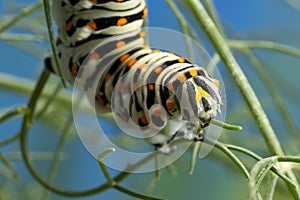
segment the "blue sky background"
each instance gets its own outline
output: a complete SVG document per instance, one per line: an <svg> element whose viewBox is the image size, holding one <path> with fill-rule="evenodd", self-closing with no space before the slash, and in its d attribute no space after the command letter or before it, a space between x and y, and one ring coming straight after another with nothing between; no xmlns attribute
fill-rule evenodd
<svg viewBox="0 0 300 200"><path fill-rule="evenodd" d="M279 42L299 48L300 44L299 36L300 32L300 14L281 0L215 0L215 5L227 35L231 39L268 40ZM209 156L203 160L199 160L195 172L192 176L188 175L188 162L191 155L187 154L177 164L178 175L173 177L165 170L154 191L154 196L175 200L180 199L228 199L244 199L247 191L247 183L240 174L233 170L227 169L235 167L232 163L219 162ZM75 134L66 144L64 149L68 159L60 163L54 183L64 188L82 190L90 188L104 182L104 178L95 160L87 151ZM266 69L283 98L291 114L299 126L299 92L300 88L299 79L299 59L291 56L265 50L255 50L254 52L263 63ZM0 47L1 57L0 72L36 80L42 68L42 57L50 48L49 41L27 43L19 42L5 42L0 40ZM227 121L243 125L244 129L243 133L228 133L231 141L247 140L249 146L264 146L256 128L245 106L222 64L218 64L219 69L222 73L227 93L228 109ZM246 59L238 51L233 52L254 87L269 115L279 137L283 140L288 140L287 130L283 125L280 116L272 103L272 98L263 87L264 83L256 75ZM59 137L59 132L43 122L38 122L31 130L30 143L32 151L53 151ZM163 0L148 0L149 14L149 25L155 27L162 27L177 30L181 30L172 12ZM0 177L0 183L3 182L6 187L15 189L20 195L26 192L33 193L38 185L32 183L33 179L24 167L22 161L14 161L14 165L21 177L21 183L15 185L7 181L5 177ZM0 88L0 109L12 107L26 103L29 97L7 91ZM155 174L144 174L132 175L121 184L142 193ZM36 2L31 0L11 1L1 0L0 5L0 11L1 17L8 16L10 17L21 11L17 9ZM0 141L20 130L20 119L15 119L0 125ZM101 199L133 199L114 190L110 190L99 195L81 198L86 200ZM185 6L182 1L178 0L178 5L189 21L198 32L201 39L207 44L207 40ZM26 20L19 23L24 23L25 27L17 27L9 29L6 33L29 33L35 30L26 30ZM49 168L49 162L41 161L35 163L38 169L46 175ZM4 153L19 152L18 142L3 149ZM60 200L73 199L59 196L51 193L50 199ZM39 17L38 21L44 22L41 14L33 14ZM266 148L258 148L262 154L266 153ZM42 29L47 37L45 24ZM211 54L213 49L208 45L208 49ZM112 175L119 173L111 170ZM251 141L258 142L250 145Z"/></svg>

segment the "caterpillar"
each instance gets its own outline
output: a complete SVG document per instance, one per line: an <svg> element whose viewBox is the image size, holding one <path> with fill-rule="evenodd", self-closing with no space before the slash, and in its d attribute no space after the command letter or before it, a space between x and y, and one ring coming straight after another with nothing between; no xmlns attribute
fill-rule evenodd
<svg viewBox="0 0 300 200"><path fill-rule="evenodd" d="M106 112L113 112L121 125L131 128L135 128L143 134L146 141L165 152L169 152L168 144L178 138L184 138L194 141L203 140L205 127L209 125L210 121L219 113L222 100L219 88L219 82L208 74L205 69L173 53L151 48L145 44L145 33L142 28L143 22L147 15L147 8L144 0L55 0L52 6L54 18L58 27L58 35L57 44L59 60L63 76L70 84L74 84L77 80L81 80L81 84L76 84L79 89L86 92L90 101L95 104L96 111L101 113ZM45 66L54 73L59 74L54 62L51 53L45 59Z"/></svg>

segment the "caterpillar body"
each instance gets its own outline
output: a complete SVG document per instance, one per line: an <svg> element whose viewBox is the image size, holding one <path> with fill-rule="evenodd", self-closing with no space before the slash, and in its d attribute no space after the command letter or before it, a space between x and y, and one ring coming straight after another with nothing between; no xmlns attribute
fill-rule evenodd
<svg viewBox="0 0 300 200"><path fill-rule="evenodd" d="M59 30L57 42L58 54L64 79L73 84L78 79L84 80L78 88L86 92L90 101L95 103L95 107L98 112L113 112L121 125L138 129L144 136L147 142L164 151L170 151L166 146L173 140L184 137L190 140L203 140L204 129L217 114L222 103L218 80L214 79L202 68L175 54L151 48L145 44L145 34L142 29L143 20L147 15L147 8L144 0L58 0L53 3L53 14ZM58 73L53 60L50 54L45 60L45 65L51 72Z"/></svg>

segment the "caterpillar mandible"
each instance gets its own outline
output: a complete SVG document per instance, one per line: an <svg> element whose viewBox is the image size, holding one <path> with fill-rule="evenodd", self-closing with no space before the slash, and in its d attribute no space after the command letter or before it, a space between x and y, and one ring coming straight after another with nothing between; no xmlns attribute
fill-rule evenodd
<svg viewBox="0 0 300 200"><path fill-rule="evenodd" d="M177 138L185 138L196 141L202 140L204 136L204 129L217 114L222 103L218 80L214 79L202 68L184 58L168 52L152 49L145 44L145 34L142 29L143 22L147 14L146 4L144 0L58 0L53 2L53 14L59 30L57 42L57 47L59 51L60 66L62 67L63 76L71 85L79 76L85 80L80 89L84 91L90 91L91 85L96 84L96 93L88 96L91 102L96 102L95 108L99 112L113 112L123 125L131 127L137 127L145 136L146 141L165 152L171 151L166 146ZM51 55L45 58L45 65L51 72L58 73L54 63ZM78 73L81 69L85 73Z"/></svg>

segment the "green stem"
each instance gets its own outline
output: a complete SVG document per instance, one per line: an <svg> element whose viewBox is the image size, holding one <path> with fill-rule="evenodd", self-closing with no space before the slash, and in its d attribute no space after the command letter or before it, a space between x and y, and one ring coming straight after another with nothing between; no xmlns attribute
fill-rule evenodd
<svg viewBox="0 0 300 200"><path fill-rule="evenodd" d="M46 99L46 100L43 106L42 105L42 109L39 110L36 115L36 119L39 119L47 110L53 101L57 98L58 94L61 89L61 84L57 84L55 88L54 88L50 97ZM71 118L72 118L72 116L68 117ZM69 119L67 122L67 124L69 120L70 121Z"/></svg>
<svg viewBox="0 0 300 200"><path fill-rule="evenodd" d="M239 65L233 56L227 44L215 25L200 2L196 0L186 0L189 6L200 25L201 25L218 53L221 59L225 65L232 79L236 85L242 95L256 122L265 140L265 142L269 150L272 155L283 155L283 151L277 138L274 132L266 115L263 110L261 105L245 75L244 74Z"/></svg>
<svg viewBox="0 0 300 200"><path fill-rule="evenodd" d="M189 174L192 175L194 171L196 163L196 161L198 157L201 145L201 143L199 142L195 143L194 144L192 155L191 161L190 163Z"/></svg>
<svg viewBox="0 0 300 200"><path fill-rule="evenodd" d="M111 177L104 163L103 162L103 158L108 154L116 151L116 149L114 148L110 148L108 149L107 149L98 156L98 162L101 169L109 185L113 187L116 185L116 181L115 183L114 181Z"/></svg>
<svg viewBox="0 0 300 200"><path fill-rule="evenodd" d="M187 21L182 14L173 1L174 0L166 0L167 3L175 15L181 27L182 32L186 35L184 38L186 45L189 57L189 58L192 62L194 59L194 55L193 50L190 39L186 36L189 34L189 27L190 27Z"/></svg>
<svg viewBox="0 0 300 200"><path fill-rule="evenodd" d="M300 156L278 156L277 159L279 162L292 162L300 164Z"/></svg>
<svg viewBox="0 0 300 200"><path fill-rule="evenodd" d="M115 185L113 188L117 190L130 196L138 198L144 200L161 200L158 198L156 198L149 196L137 193L133 191L123 187L119 185Z"/></svg>
<svg viewBox="0 0 300 200"><path fill-rule="evenodd" d="M273 200L274 198L275 189L278 182L278 176L277 176L274 174L270 174L270 176L269 176L266 184L267 186L265 194L263 199L268 200Z"/></svg>
<svg viewBox="0 0 300 200"><path fill-rule="evenodd" d="M2 25L0 28L0 34L10 27L14 25L27 16L32 13L41 8L42 8L43 4L42 2L39 2L31 6L24 8L20 14L18 16L14 17L10 20L3 24Z"/></svg>
<svg viewBox="0 0 300 200"><path fill-rule="evenodd" d="M38 41L39 42L43 40L44 38L44 37L40 35L24 34L8 34L2 33L0 36L0 40L4 41L5 42L34 42Z"/></svg>
<svg viewBox="0 0 300 200"><path fill-rule="evenodd" d="M218 18L217 13L215 10L214 4L212 0L203 0L203 3L209 15L215 24L219 31L222 36L225 37L225 32L223 27L219 20L219 16Z"/></svg>
<svg viewBox="0 0 300 200"><path fill-rule="evenodd" d="M245 50L241 50L244 54L249 60L252 64L252 65L255 69L264 82L266 87L269 91L273 99L275 104L279 111L282 117L282 119L285 123L287 128L296 141L300 142L300 136L295 121L291 118L291 114L290 114L281 97L281 95L276 88L268 73L264 70L264 68L257 58L256 58L250 50L244 49Z"/></svg>
<svg viewBox="0 0 300 200"><path fill-rule="evenodd" d="M10 161L2 152L1 150L0 152L0 159L7 169L11 172L13 179L18 180L19 178L18 174L14 167Z"/></svg>
<svg viewBox="0 0 300 200"><path fill-rule="evenodd" d="M253 158L258 161L262 160L263 158L251 151L242 147L236 146L234 145L222 144L225 145L228 149L243 153ZM279 171L274 167L272 167L271 170L273 172L277 175L288 184L295 188L295 187L297 183L295 183L289 178Z"/></svg>
<svg viewBox="0 0 300 200"><path fill-rule="evenodd" d="M230 130L241 131L243 128L241 126L229 124L229 123L222 122L218 120L214 119L212 121L211 119L211 124L213 124L224 128L225 129Z"/></svg>
<svg viewBox="0 0 300 200"><path fill-rule="evenodd" d="M62 83L65 88L67 87L66 84L65 80L63 78L59 61L58 54L56 46L56 42L54 36L52 22L50 12L50 8L49 1L47 0L43 0L44 4L44 10L47 24L49 37L51 45L53 57L54 57L55 63L58 70L58 75L61 79Z"/></svg>
<svg viewBox="0 0 300 200"><path fill-rule="evenodd" d="M20 133L18 133L14 135L9 138L4 140L0 142L0 147L2 147L11 143L18 140L20 137Z"/></svg>
<svg viewBox="0 0 300 200"><path fill-rule="evenodd" d="M249 177L250 175L248 171L242 162L229 150L226 146L219 142L216 142L215 144L216 148L220 149L220 150L228 156L237 166L242 172L244 174L245 178L249 179ZM207 141L208 139L206 138L205 140ZM213 145L213 141L208 141L211 142L212 142Z"/></svg>
<svg viewBox="0 0 300 200"><path fill-rule="evenodd" d="M33 90L35 85L35 81L33 80L19 77L4 73L0 73L0 89L5 91L19 93L17 94L29 95L31 94ZM61 91L57 96L55 100L64 105L72 105L72 93L67 91ZM47 85L45 90L41 96L43 98L47 99L51 98L52 94L52 90L53 91L55 86L53 84L49 83Z"/></svg>
<svg viewBox="0 0 300 200"><path fill-rule="evenodd" d="M11 109L7 112L0 116L0 124L9 119L17 115L25 114L27 110L28 109L24 106L21 106L13 109Z"/></svg>
<svg viewBox="0 0 300 200"><path fill-rule="evenodd" d="M227 43L230 48L241 49L257 48L273 50L274 51L278 51L286 54L291 55L298 57L300 57L300 49L283 44L275 42L269 41L259 41L251 40L253 41L237 40L228 40Z"/></svg>

